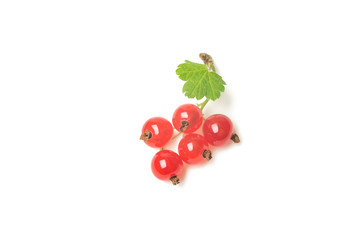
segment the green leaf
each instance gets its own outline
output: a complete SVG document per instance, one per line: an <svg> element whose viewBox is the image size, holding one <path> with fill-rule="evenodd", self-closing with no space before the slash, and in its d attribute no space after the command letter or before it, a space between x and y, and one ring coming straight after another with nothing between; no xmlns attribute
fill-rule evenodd
<svg viewBox="0 0 360 240"><path fill-rule="evenodd" d="M180 64L177 69L176 72L180 79L186 82L183 87L183 92L187 97L191 98L195 98L198 100L202 99L204 96L208 99L215 100L220 97L221 92L224 92L226 83L223 81L221 76L214 72L208 71L208 67L204 64L200 64L185 60L185 63Z"/></svg>

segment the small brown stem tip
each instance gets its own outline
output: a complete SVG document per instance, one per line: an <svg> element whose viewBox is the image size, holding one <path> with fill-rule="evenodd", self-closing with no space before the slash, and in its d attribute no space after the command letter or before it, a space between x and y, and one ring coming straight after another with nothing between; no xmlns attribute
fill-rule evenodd
<svg viewBox="0 0 360 240"><path fill-rule="evenodd" d="M146 129L142 135L140 136L140 140L144 140L142 141L146 142L150 139L152 138L152 133L148 130Z"/></svg>
<svg viewBox="0 0 360 240"><path fill-rule="evenodd" d="M212 57L208 54L204 53L200 53L200 54L199 56L204 63L204 64L208 65L208 64L213 62L213 61Z"/></svg>
<svg viewBox="0 0 360 240"><path fill-rule="evenodd" d="M207 66L209 71L217 72L215 70L214 63L212 57L208 54L204 53L200 53L200 55L199 55L202 60L206 66Z"/></svg>
<svg viewBox="0 0 360 240"><path fill-rule="evenodd" d="M171 181L173 185L176 185L180 183L180 179L176 176L174 176L170 178L170 182Z"/></svg>
<svg viewBox="0 0 360 240"><path fill-rule="evenodd" d="M240 141L239 136L235 133L234 133L231 138L231 140L235 143L240 143Z"/></svg>
<svg viewBox="0 0 360 240"><path fill-rule="evenodd" d="M212 152L209 150L204 150L203 155L203 157L207 159L208 161L212 159Z"/></svg>
<svg viewBox="0 0 360 240"><path fill-rule="evenodd" d="M189 126L189 122L187 121L183 121L182 120L181 125L179 130L182 132L184 132Z"/></svg>

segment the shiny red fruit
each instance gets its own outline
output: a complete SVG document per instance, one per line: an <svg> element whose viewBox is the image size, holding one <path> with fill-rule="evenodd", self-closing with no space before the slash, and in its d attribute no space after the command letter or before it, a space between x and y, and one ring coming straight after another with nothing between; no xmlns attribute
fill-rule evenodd
<svg viewBox="0 0 360 240"><path fill-rule="evenodd" d="M158 148L165 146L169 141L172 137L173 133L173 128L171 124L167 119L160 117L153 117L146 121L142 129L142 134L140 138L142 140L149 146L151 147Z"/></svg>
<svg viewBox="0 0 360 240"><path fill-rule="evenodd" d="M210 151L208 142L206 141L204 137L198 134L197 134L192 133L187 135L179 142L178 149L179 154L182 160L188 164L195 164L200 163L207 159L210 160L211 158L211 153Z"/></svg>
<svg viewBox="0 0 360 240"><path fill-rule="evenodd" d="M203 119L202 111L196 105L190 104L186 104L179 106L174 112L172 121L175 128L176 129L181 132L187 133L191 133L199 129L202 123Z"/></svg>
<svg viewBox="0 0 360 240"><path fill-rule="evenodd" d="M181 173L183 169L183 163L179 155L176 153L172 151L168 150L162 150L155 154L155 155L152 160L151 166L153 174L159 179L162 180L170 180L172 181L174 185L178 183L179 183L179 181L178 177Z"/></svg>
<svg viewBox="0 0 360 240"><path fill-rule="evenodd" d="M203 125L203 133L205 138L208 143L214 146L220 146L226 144L231 138L233 131L233 125L230 119L224 115L220 114L216 114L211 116L206 119Z"/></svg>

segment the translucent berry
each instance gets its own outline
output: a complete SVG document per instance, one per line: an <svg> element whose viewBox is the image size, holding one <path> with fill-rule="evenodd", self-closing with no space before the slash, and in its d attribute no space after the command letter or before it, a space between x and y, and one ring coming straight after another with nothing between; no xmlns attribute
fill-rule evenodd
<svg viewBox="0 0 360 240"><path fill-rule="evenodd" d="M151 147L158 148L165 146L169 141L172 137L173 133L173 128L171 124L167 119L160 117L155 117L148 120L147 120L143 126L142 130L142 134L140 138L142 140L149 146Z"/></svg>
<svg viewBox="0 0 360 240"><path fill-rule="evenodd" d="M234 142L238 142L240 141L237 135L233 133L233 125L231 121L227 116L220 114L216 114L211 116L206 119L203 125L203 131L204 137L208 143L214 146L220 146L226 144L231 138Z"/></svg>
<svg viewBox="0 0 360 240"><path fill-rule="evenodd" d="M168 150L162 150L155 154L155 155L152 160L151 166L153 174L159 179L162 180L169 180L175 185L179 183L180 182L178 177L181 173L183 169L183 163L179 155L176 153L172 151Z"/></svg>
<svg viewBox="0 0 360 240"><path fill-rule="evenodd" d="M195 105L191 104L186 104L179 106L174 112L172 121L175 128L176 129L181 132L187 133L191 133L199 129L202 123L203 119L202 111Z"/></svg>
<svg viewBox="0 0 360 240"><path fill-rule="evenodd" d="M192 133L187 135L179 142L178 149L179 154L182 160L188 164L195 164L200 163L207 159L208 160L212 159L212 154L209 148L209 144L208 143L203 136L202 136L198 134Z"/></svg>

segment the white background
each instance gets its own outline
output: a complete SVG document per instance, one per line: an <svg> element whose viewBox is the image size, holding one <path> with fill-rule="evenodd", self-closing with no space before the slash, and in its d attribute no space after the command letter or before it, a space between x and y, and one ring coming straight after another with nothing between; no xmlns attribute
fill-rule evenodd
<svg viewBox="0 0 360 240"><path fill-rule="evenodd" d="M172 239L360 239L360 118L359 113L360 93L360 10L358 1L185 1L0 1L0 240L21 239ZM151 174L150 163L156 151L138 140L142 125L149 117L162 116L170 119L175 108L183 103L196 102L185 98L181 91L183 83L175 74L176 66L186 60L201 62L197 55L204 51L213 56L219 73L227 83L226 91L218 101L208 103L204 114L222 113L231 117L243 143L214 151L214 159L206 165L188 168L181 184L176 186L158 180Z"/></svg>

